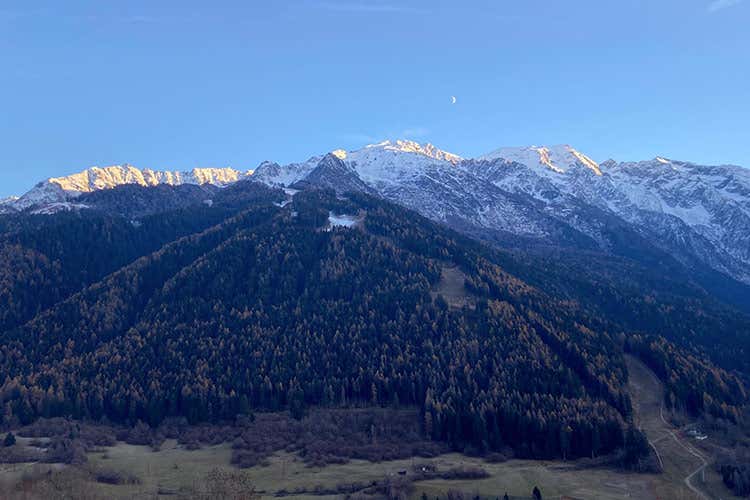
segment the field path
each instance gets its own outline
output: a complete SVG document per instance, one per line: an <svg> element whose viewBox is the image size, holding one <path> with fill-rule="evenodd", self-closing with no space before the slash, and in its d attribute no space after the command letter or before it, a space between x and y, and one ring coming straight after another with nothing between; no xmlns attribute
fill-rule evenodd
<svg viewBox="0 0 750 500"><path fill-rule="evenodd" d="M663 385L651 370L642 362L631 356L625 356L630 377L629 384L637 425L646 435L652 448L653 448L667 478L673 480L681 481L689 491L689 495L700 500L710 500L714 498L693 484L693 478L704 471L709 464L707 458L678 433L675 428L665 419L663 410L664 390Z"/></svg>

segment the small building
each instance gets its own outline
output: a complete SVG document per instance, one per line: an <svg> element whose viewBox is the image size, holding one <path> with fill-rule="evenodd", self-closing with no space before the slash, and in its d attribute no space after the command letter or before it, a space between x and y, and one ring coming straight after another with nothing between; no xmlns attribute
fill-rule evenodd
<svg viewBox="0 0 750 500"><path fill-rule="evenodd" d="M697 440L702 440L700 441L707 439L708 436L702 432L698 429L690 429L685 433L689 436Z"/></svg>

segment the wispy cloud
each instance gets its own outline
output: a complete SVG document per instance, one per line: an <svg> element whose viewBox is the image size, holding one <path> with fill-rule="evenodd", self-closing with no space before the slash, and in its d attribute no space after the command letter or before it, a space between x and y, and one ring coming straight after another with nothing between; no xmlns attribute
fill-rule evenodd
<svg viewBox="0 0 750 500"><path fill-rule="evenodd" d="M0 21L14 21L26 18L42 17L50 14L52 12L48 9L0 9Z"/></svg>
<svg viewBox="0 0 750 500"><path fill-rule="evenodd" d="M410 127L412 128L407 128L401 131L399 135L400 138L417 139L424 138L430 134L430 130L426 128L422 127Z"/></svg>
<svg viewBox="0 0 750 500"><path fill-rule="evenodd" d="M119 14L113 15L105 14L95 11L83 11L75 12L57 11L50 9L18 9L14 10L0 9L0 22L33 21L37 19L52 19L72 22L95 23L116 23L142 25L172 22L188 21L198 18L194 15L192 16L183 15L179 16L154 16L142 14Z"/></svg>
<svg viewBox="0 0 750 500"><path fill-rule="evenodd" d="M707 9L709 13L713 13L721 10L735 6L741 3L744 0L714 0L708 5Z"/></svg>
<svg viewBox="0 0 750 500"><path fill-rule="evenodd" d="M369 3L345 2L327 2L315 3L314 6L322 9L339 12L364 13L395 13L420 12L420 9L408 6L393 4Z"/></svg>
<svg viewBox="0 0 750 500"><path fill-rule="evenodd" d="M130 16L122 17L122 21L133 24L155 24L160 22L160 19L155 17L142 15L134 15Z"/></svg>

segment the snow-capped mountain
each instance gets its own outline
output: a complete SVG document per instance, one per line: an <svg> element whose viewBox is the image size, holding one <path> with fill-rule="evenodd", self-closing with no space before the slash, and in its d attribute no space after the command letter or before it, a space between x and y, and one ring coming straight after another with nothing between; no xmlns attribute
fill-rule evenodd
<svg viewBox="0 0 750 500"><path fill-rule="evenodd" d="M556 146L551 148L505 148L480 158L462 163L461 167L497 186L512 192L528 194L543 203L546 212L569 224L575 229L595 238L606 247L606 242L590 228L584 227L585 220L569 219L569 211L576 203L615 215L628 223L655 246L666 251L687 264L696 259L712 268L750 284L750 171L737 166L704 166L658 158L649 161L620 163L610 160L599 165L569 146Z"/></svg>
<svg viewBox="0 0 750 500"><path fill-rule="evenodd" d="M411 141L400 140L392 142L387 141L367 146L361 149L353 151L336 150L330 153L345 163L368 185L382 185L402 182L419 174L424 168L435 164L444 165L454 165L462 161L459 156L440 150L429 144L424 145ZM324 156L315 156L304 162L281 166L277 163L263 162L255 171L252 179L276 186L288 186L303 180L317 167Z"/></svg>
<svg viewBox="0 0 750 500"><path fill-rule="evenodd" d="M15 196L0 199L0 214L6 213L10 213L15 212L13 205L18 199L19 198Z"/></svg>
<svg viewBox="0 0 750 500"><path fill-rule="evenodd" d="M0 208L44 212L81 207L74 202L81 194L128 184L153 185L207 184L222 187L245 178L278 187L324 187L341 191L360 191L384 197L465 232L495 241L511 236L556 245L560 244L632 255L631 244L645 245L671 256L689 268L701 265L750 284L750 170L734 166L705 166L659 158L635 163L609 160L600 164L568 145L501 148L471 160L433 147L410 141L387 141L352 151L339 150L301 162L284 165L264 161L254 172L229 169L196 169L189 172L158 172L129 166L93 168L71 176L46 180L19 199L0 204Z"/></svg>
<svg viewBox="0 0 750 500"><path fill-rule="evenodd" d="M709 262L712 266L748 283L750 279L750 170L735 166L704 166L658 158L647 162L607 164L608 176L617 192L605 189L597 193L601 203L638 227L653 234L656 242L675 239L673 246L681 247L689 254L698 254L701 260Z"/></svg>
<svg viewBox="0 0 750 500"><path fill-rule="evenodd" d="M124 165L104 167L93 167L79 173L63 177L48 179L38 184L30 191L9 205L18 210L32 209L43 210L54 204L62 208L70 208L65 204L83 194L130 184L145 186L194 184L198 185L209 184L222 187L253 175L251 170L243 172L230 168L196 168L186 172L158 171L147 169L140 169L128 164Z"/></svg>

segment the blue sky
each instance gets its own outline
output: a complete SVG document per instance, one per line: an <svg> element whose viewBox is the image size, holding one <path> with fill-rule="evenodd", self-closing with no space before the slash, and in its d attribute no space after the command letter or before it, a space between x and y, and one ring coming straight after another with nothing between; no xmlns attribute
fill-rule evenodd
<svg viewBox="0 0 750 500"><path fill-rule="evenodd" d="M502 146L568 143L596 159L646 159L658 155L709 163L739 163L750 167L750 0L642 0L408 1L386 0L162 1L156 0L43 2L0 0L0 196L21 193L43 178L71 173L93 165L132 163L139 167L182 169L204 166L255 167L261 160L293 161L340 147L351 149L385 138L403 137L433 144L464 156L478 155Z"/></svg>

